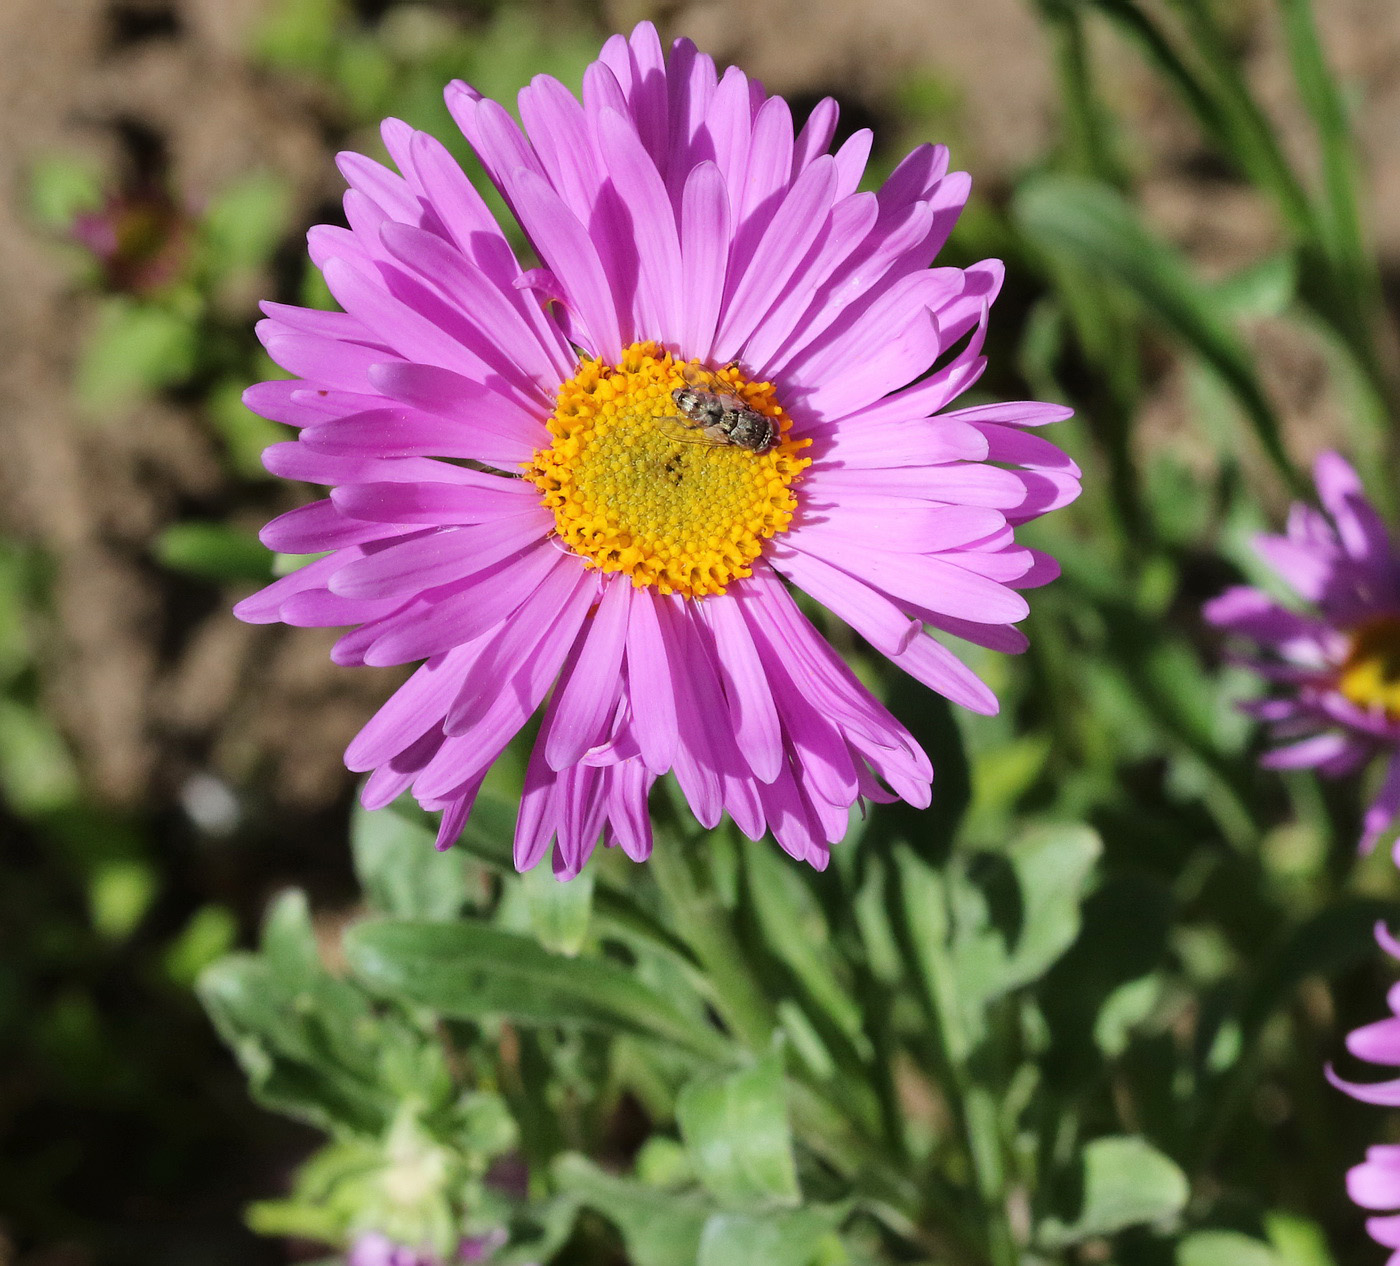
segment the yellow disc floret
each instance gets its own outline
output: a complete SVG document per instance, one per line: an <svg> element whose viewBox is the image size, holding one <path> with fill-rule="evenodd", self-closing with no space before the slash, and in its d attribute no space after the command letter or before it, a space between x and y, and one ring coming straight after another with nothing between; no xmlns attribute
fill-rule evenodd
<svg viewBox="0 0 1400 1266"><path fill-rule="evenodd" d="M575 376L562 385L548 427L554 441L525 465L525 477L537 484L555 516L557 536L592 567L629 574L633 584L692 597L722 593L730 582L749 575L765 539L785 530L797 505L792 488L809 461L798 453L810 441L789 439L791 423L777 401L771 384L747 382L733 366L713 372L713 390L737 398L744 406L770 419L780 438L763 453L712 437L682 417L672 392L687 385L684 363L650 342L627 347L617 366L584 360Z"/></svg>
<svg viewBox="0 0 1400 1266"><path fill-rule="evenodd" d="M1354 630L1349 649L1338 679L1337 687L1346 698L1361 707L1369 710L1379 708L1394 718L1400 719L1400 617L1384 616L1369 621Z"/></svg>

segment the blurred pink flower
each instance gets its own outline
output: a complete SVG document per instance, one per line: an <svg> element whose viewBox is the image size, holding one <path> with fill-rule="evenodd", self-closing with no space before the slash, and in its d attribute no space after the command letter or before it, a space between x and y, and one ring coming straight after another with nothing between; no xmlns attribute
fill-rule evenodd
<svg viewBox="0 0 1400 1266"><path fill-rule="evenodd" d="M1400 1145L1377 1145L1367 1149L1366 1160L1348 1171L1347 1186L1351 1200L1366 1210L1389 1210L1391 1215L1367 1219L1367 1230L1380 1245L1397 1250L1389 1259L1388 1266L1400 1266ZM1393 1015L1353 1031L1346 1039L1347 1048L1354 1056L1372 1064L1400 1068L1400 982L1390 988L1387 1000ZM1325 1073L1334 1086L1362 1102L1389 1107L1400 1107L1400 1078L1376 1083L1353 1083L1340 1078L1329 1064ZM1391 956L1400 960L1400 943L1378 922L1375 932L1378 942Z"/></svg>
<svg viewBox="0 0 1400 1266"><path fill-rule="evenodd" d="M1258 588L1236 586L1204 606L1208 621L1258 643L1264 657L1245 661L1263 677L1281 688L1277 696L1243 705L1247 711L1270 725L1273 737L1285 743L1266 754L1262 763L1271 768L1315 767L1330 777L1353 772L1380 752L1390 761L1382 788L1365 814L1362 848L1370 850L1400 812L1400 562L1384 522L1366 498L1354 469L1336 453L1321 454L1315 466L1315 482L1326 514L1299 503L1291 508L1285 536L1259 536L1255 549L1307 604L1301 609L1282 606Z"/></svg>
<svg viewBox="0 0 1400 1266"><path fill-rule="evenodd" d="M133 191L109 194L99 210L79 214L69 230L73 239L89 250L101 264L106 285L113 290L141 295L156 292L178 277L189 257L192 237L192 219L165 189L155 186L144 186Z"/></svg>
<svg viewBox="0 0 1400 1266"><path fill-rule="evenodd" d="M349 767L371 772L363 802L382 807L407 789L441 817L440 847L457 839L490 766L537 710L545 710L526 776L515 841L515 865L529 869L550 849L558 876L577 875L600 837L639 860L652 848L647 796L657 776L672 770L698 821L712 829L726 811L751 839L770 831L789 854L823 868L859 799L930 802L928 757L827 644L785 583L805 591L917 680L977 712L994 713L997 699L927 628L1012 653L1024 649L1022 590L1054 578L1054 561L1014 541L1015 527L1077 496L1078 468L1033 429L1069 415L1061 406L1023 402L942 411L979 378L988 309L1003 281L1000 262L930 269L969 193L942 146L915 149L876 193L859 191L872 136L861 130L830 154L838 108L825 99L796 132L787 102L678 39L667 58L652 25L610 39L585 75L582 102L545 75L520 92L521 129L503 107L456 82L446 103L543 264L523 268L477 192L438 140L391 119L382 134L398 174L354 153L340 156L349 229L314 227L310 249L343 313L269 305L259 332L272 358L296 377L251 388L250 408L303 430L265 456L273 474L333 486L330 497L270 522L262 540L284 553L329 552L236 608L247 621L356 626L332 652L339 664L395 665L427 659L347 749Z"/></svg>
<svg viewBox="0 0 1400 1266"><path fill-rule="evenodd" d="M346 1266L449 1266L453 1263L489 1262L495 1252L508 1241L504 1230L483 1236L462 1238L456 1253L448 1262L427 1249L415 1249L395 1243L387 1237L378 1233L363 1234L354 1241L347 1255Z"/></svg>

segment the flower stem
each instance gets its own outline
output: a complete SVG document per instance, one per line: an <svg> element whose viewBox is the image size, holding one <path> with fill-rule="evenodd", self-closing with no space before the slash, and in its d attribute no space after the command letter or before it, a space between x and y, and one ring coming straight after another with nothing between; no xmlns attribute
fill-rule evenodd
<svg viewBox="0 0 1400 1266"><path fill-rule="evenodd" d="M768 1048L775 1026L774 1010L758 986L713 881L708 855L702 847L692 847L674 832L663 829L648 866L674 918L674 930L692 951L712 986L714 1004L728 1028L743 1045L757 1052Z"/></svg>

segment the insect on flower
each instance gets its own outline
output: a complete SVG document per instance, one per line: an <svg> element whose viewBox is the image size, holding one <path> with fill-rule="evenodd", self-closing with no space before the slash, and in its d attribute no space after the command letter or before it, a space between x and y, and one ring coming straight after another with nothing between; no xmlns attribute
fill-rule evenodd
<svg viewBox="0 0 1400 1266"><path fill-rule="evenodd" d="M330 497L277 518L261 534L271 549L325 555L238 605L245 620L352 626L332 653L341 664L422 664L348 747L347 764L370 774L361 798L375 808L407 791L441 816L440 845L455 841L492 764L538 710L543 714L527 769L515 838L516 866L533 867L551 847L556 875L576 875L600 839L639 860L652 848L647 796L657 777L672 772L700 824L712 829L726 813L750 839L770 832L787 852L820 868L864 800L930 803L932 771L927 755L833 650L788 588L802 589L904 672L962 705L990 714L998 701L932 631L1008 652L1023 649L1024 590L1054 578L1054 561L1016 542L1015 528L1077 496L1078 468L1034 430L1070 411L1034 401L949 407L982 374L985 326L1003 277L1000 262L931 268L969 193L942 146L916 148L875 193L860 190L872 135L860 130L832 153L838 107L823 100L799 129L785 101L679 39L665 52L654 27L610 39L584 76L582 100L545 75L520 91L519 120L462 82L447 87L447 105L538 257L523 263L442 143L393 119L382 130L396 172L353 153L340 156L348 228L314 227L309 248L342 312L267 305L260 333L271 357L294 377L256 385L244 397L253 410L301 430L265 456L273 473L331 486Z"/></svg>
<svg viewBox="0 0 1400 1266"><path fill-rule="evenodd" d="M681 428L672 431L672 438L684 442L703 442L718 445L728 444L759 454L765 453L778 442L779 434L769 419L747 406L742 398L731 391L719 374L697 365L682 366L682 374L688 386L673 389L672 396L681 416L660 419L658 424L679 423ZM726 367L726 372L735 373L739 367L736 362Z"/></svg>

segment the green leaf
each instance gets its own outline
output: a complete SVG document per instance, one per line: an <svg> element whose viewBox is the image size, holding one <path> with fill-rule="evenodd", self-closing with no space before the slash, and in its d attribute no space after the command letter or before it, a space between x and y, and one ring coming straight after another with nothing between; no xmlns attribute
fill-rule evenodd
<svg viewBox="0 0 1400 1266"><path fill-rule="evenodd" d="M201 222L201 250L204 270L215 282L260 268L271 256L286 229L291 207L291 190L281 177L263 172L246 176L227 187L208 206Z"/></svg>
<svg viewBox="0 0 1400 1266"><path fill-rule="evenodd" d="M8 699L0 698L0 787L11 806L24 816L35 816L73 805L80 793L79 777L74 762L62 738L43 714Z"/></svg>
<svg viewBox="0 0 1400 1266"><path fill-rule="evenodd" d="M1338 77L1327 67L1312 0L1280 0L1278 5L1299 93L1314 123L1321 152L1325 215L1320 217L1338 291L1356 305L1354 324L1347 332L1354 338L1370 342L1369 324L1380 304L1380 290L1374 255L1366 241L1358 194L1359 170L1348 114ZM1357 359L1366 365L1375 353L1368 345L1351 348Z"/></svg>
<svg viewBox="0 0 1400 1266"><path fill-rule="evenodd" d="M101 175L88 160L65 154L53 154L38 158L29 171L29 206L36 220L46 228L56 231L65 231L71 228L76 217L83 212L98 210L103 200Z"/></svg>
<svg viewBox="0 0 1400 1266"><path fill-rule="evenodd" d="M170 945L163 956L166 974L183 988L191 988L205 968L230 951L238 937L238 923L233 913L223 905L208 904L197 910L176 939Z"/></svg>
<svg viewBox="0 0 1400 1266"><path fill-rule="evenodd" d="M272 555L255 535L222 522L186 522L170 525L156 540L153 552L161 564L171 569L217 582L247 582L269 583L272 579Z"/></svg>
<svg viewBox="0 0 1400 1266"><path fill-rule="evenodd" d="M305 894L298 890L287 890L277 896L270 907L264 921L261 944L262 953L270 967L286 985L297 989L313 986L323 970L318 947Z"/></svg>
<svg viewBox="0 0 1400 1266"><path fill-rule="evenodd" d="M773 1050L749 1068L725 1075L696 1078L685 1086L677 1101L677 1119L697 1177L722 1205L744 1207L760 1204L797 1204L800 1198L788 1116L781 1055Z"/></svg>
<svg viewBox="0 0 1400 1266"><path fill-rule="evenodd" d="M622 1234L632 1266L684 1266L697 1261L703 1230L711 1211L709 1204L698 1197L675 1195L606 1174L581 1156L565 1155L555 1162L552 1173L559 1188L605 1216Z"/></svg>
<svg viewBox="0 0 1400 1266"><path fill-rule="evenodd" d="M1024 183L1015 195L1014 215L1027 237L1049 254L1069 260L1092 275L1114 281L1133 294L1153 316L1195 350L1225 381L1248 419L1260 445L1293 489L1303 487L1285 448L1275 413L1263 390L1250 355L1232 328L1220 319L1210 290L1196 278L1178 252L1144 226L1133 207L1113 189L1097 182L1060 175L1040 175Z"/></svg>
<svg viewBox="0 0 1400 1266"><path fill-rule="evenodd" d="M960 992L968 1006L976 1008L1038 979L1074 943L1081 926L1080 907L1092 869L1103 848L1096 833L1085 826L1069 825L1042 827L1012 844L1003 854L981 856L990 865L980 872L975 864L955 880L953 892L954 917L953 960ZM1002 862L1008 865L1015 892L996 891Z"/></svg>
<svg viewBox="0 0 1400 1266"><path fill-rule="evenodd" d="M255 1098L274 1109L332 1132L378 1133L387 1124L399 1095L381 1084L381 1062L398 1054L400 1044L389 1026L374 1015L367 997L352 985L329 976L323 969L303 893L289 891L278 898L267 914L260 954L236 954L221 958L200 975L196 991L217 1029L243 1066Z"/></svg>
<svg viewBox="0 0 1400 1266"><path fill-rule="evenodd" d="M1164 1222L1180 1214L1190 1194L1187 1179L1175 1162L1140 1137L1112 1136L1093 1140L1083 1149L1079 1179L1080 1200L1077 1216L1068 1224L1052 1217L1042 1223L1037 1239L1044 1247L1054 1250L1094 1237L1110 1235L1134 1225Z"/></svg>
<svg viewBox="0 0 1400 1266"><path fill-rule="evenodd" d="M1280 1266L1337 1266L1330 1251L1322 1228L1315 1222L1295 1214L1278 1211L1272 1211L1265 1215L1263 1221Z"/></svg>
<svg viewBox="0 0 1400 1266"><path fill-rule="evenodd" d="M1232 317L1276 317L1282 315L1295 299L1298 285L1298 262L1293 252L1280 252L1268 256L1222 279L1208 288L1222 310Z"/></svg>
<svg viewBox="0 0 1400 1266"><path fill-rule="evenodd" d="M742 853L749 880L748 894L762 932L765 945L786 963L823 1015L843 1033L862 1054L869 1055L869 1042L864 1032L861 1012L838 974L836 961L831 949L829 927L803 878L765 841L744 843Z"/></svg>
<svg viewBox="0 0 1400 1266"><path fill-rule="evenodd" d="M467 897L467 877L462 854L452 849L440 854L435 847L435 833L421 821L412 820L391 806L373 812L357 805L351 816L350 840L356 874L373 911L396 917L441 921L453 919L460 911Z"/></svg>
<svg viewBox="0 0 1400 1266"><path fill-rule="evenodd" d="M114 940L124 940L139 924L157 893L157 879L153 867L145 861L132 859L114 859L98 865L90 881L89 900L93 925L104 936Z"/></svg>
<svg viewBox="0 0 1400 1266"><path fill-rule="evenodd" d="M185 380L194 368L197 346L197 330L189 316L166 307L115 297L104 302L96 327L83 348L75 372L75 388L80 406L89 416L102 417L118 412L143 395Z"/></svg>
<svg viewBox="0 0 1400 1266"><path fill-rule="evenodd" d="M1133 1031L1147 1020L1159 1005L1163 992L1163 979L1153 972L1118 986L1106 999L1094 1022L1094 1040L1099 1049L1108 1057L1115 1058L1123 1054L1130 1042Z"/></svg>
<svg viewBox="0 0 1400 1266"><path fill-rule="evenodd" d="M720 1063L728 1057L729 1046L713 1029L698 1025L668 999L642 984L623 966L597 958L569 958L546 951L535 940L473 921L444 924L382 921L357 925L346 934L345 949L355 971L375 992L416 1002L448 1015L472 1019L495 1014L528 1024L573 1025L651 1037Z"/></svg>
<svg viewBox="0 0 1400 1266"><path fill-rule="evenodd" d="M793 1211L758 1215L727 1213L716 1214L707 1221L702 1233L697 1266L809 1266L844 1216L844 1208L812 1207Z"/></svg>
<svg viewBox="0 0 1400 1266"><path fill-rule="evenodd" d="M594 888L594 870L588 869L570 881L562 882L555 878L549 867L538 866L521 876L520 880L531 927L539 941L547 950L575 958L581 951L587 939L591 920Z"/></svg>
<svg viewBox="0 0 1400 1266"><path fill-rule="evenodd" d="M1218 1230L1204 1230L1193 1233L1179 1243L1176 1254L1176 1266L1283 1266L1281 1260L1268 1245L1257 1239L1234 1231Z"/></svg>
<svg viewBox="0 0 1400 1266"><path fill-rule="evenodd" d="M390 1109L374 1077L377 1054L376 1028L366 1005L358 1017L329 1015L313 991L290 991L262 958L241 953L220 959L200 975L197 993L221 1036L233 1051L248 1078L253 1096L268 1107L331 1132L377 1133L387 1122Z"/></svg>
<svg viewBox="0 0 1400 1266"><path fill-rule="evenodd" d="M241 402L245 383L240 379L220 381L206 396L206 406L209 417L223 441L230 464L237 473L246 478L259 480L268 478L262 463L262 454L269 447L288 438L286 427L255 414Z"/></svg>

